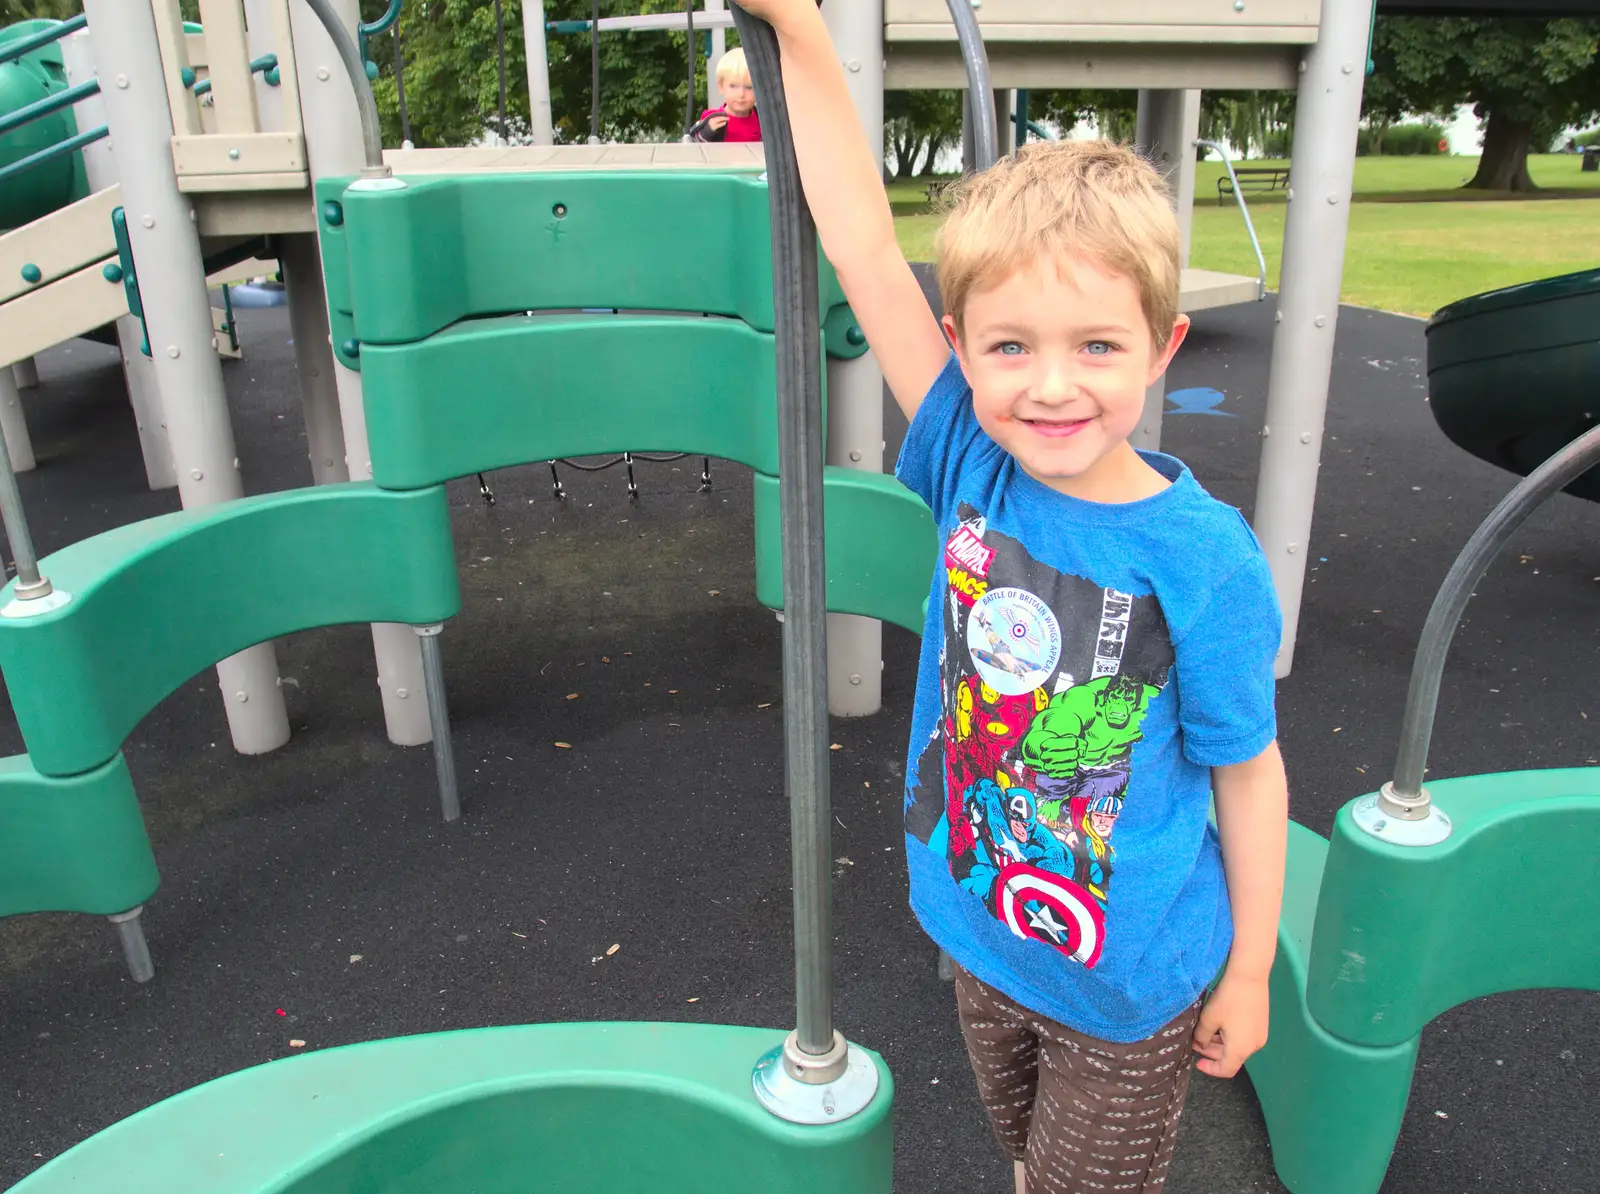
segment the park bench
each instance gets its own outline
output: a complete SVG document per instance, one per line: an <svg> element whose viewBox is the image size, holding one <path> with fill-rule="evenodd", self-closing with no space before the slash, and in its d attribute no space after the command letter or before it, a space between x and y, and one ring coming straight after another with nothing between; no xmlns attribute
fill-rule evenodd
<svg viewBox="0 0 1600 1194"><path fill-rule="evenodd" d="M1290 167L1236 168L1233 173L1241 190L1252 191L1273 191L1287 188L1290 176ZM1234 193L1233 179L1225 175L1217 180L1217 189L1219 200Z"/></svg>

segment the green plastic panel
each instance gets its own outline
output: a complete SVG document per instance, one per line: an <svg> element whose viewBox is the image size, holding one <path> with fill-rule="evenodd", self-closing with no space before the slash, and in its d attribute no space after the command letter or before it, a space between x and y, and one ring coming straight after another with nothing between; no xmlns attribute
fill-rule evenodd
<svg viewBox="0 0 1600 1194"><path fill-rule="evenodd" d="M488 470L570 456L627 450L698 453L736 460L762 472L778 471L774 339L734 319L659 315L588 315L503 316L466 321L418 343L394 346L364 345L363 393L375 482L388 489L409 489Z"/></svg>
<svg viewBox="0 0 1600 1194"><path fill-rule="evenodd" d="M1318 1025L1305 1005L1306 969L1328 844L1324 838L1291 821L1286 864L1286 880L1277 951L1270 981L1271 1023L1268 1043L1246 1063L1270 1136L1275 1170L1293 1194L1378 1194L1406 1109L1419 1039L1388 1047L1363 1047L1339 1039Z"/></svg>
<svg viewBox="0 0 1600 1194"><path fill-rule="evenodd" d="M130 776L121 753L93 771L65 778L40 775L25 755L0 760L0 916L43 911L76 912L108 915L127 911L147 900L158 889L159 877Z"/></svg>
<svg viewBox="0 0 1600 1194"><path fill-rule="evenodd" d="M875 1053L881 1088L870 1107L843 1123L805 1128L776 1119L759 1106L750 1088L753 1063L786 1035L781 1030L675 1024L553 1024L463 1031L372 1042L281 1060L224 1077L166 1100L93 1136L13 1187L11 1194L44 1194L113 1189L120 1194L519 1194L705 1194L712 1191L761 1191L765 1194L890 1194L892 1174L892 1079Z"/></svg>
<svg viewBox="0 0 1600 1194"><path fill-rule="evenodd" d="M774 330L768 188L756 171L510 172L414 176L395 189L348 189L351 179L321 180L316 190L335 350L348 366L364 367L354 345L418 342L462 319L511 313L593 308L715 314L738 318L760 331ZM828 352L850 358L865 352L865 340L848 334L853 320L829 319ZM829 313L844 303L833 271L822 261L822 312Z"/></svg>
<svg viewBox="0 0 1600 1194"><path fill-rule="evenodd" d="M1409 848L1378 841L1354 826L1348 805L1336 820L1316 923L1307 987L1310 1010L1327 1030L1357 1045L1396 1045L1411 1039L1434 1017L1472 998L1512 990L1557 986L1600 990L1600 876L1600 767L1528 771L1429 781L1433 801L1453 821L1453 835L1435 847Z"/></svg>
<svg viewBox="0 0 1600 1194"><path fill-rule="evenodd" d="M925 625L925 609L937 556L937 535L932 516L922 501L891 476L828 467L824 479L826 558L826 601L829 612L856 614L891 622L920 635ZM756 474L755 487L756 588L758 601L776 610L783 607L781 523L779 483L774 477Z"/></svg>
<svg viewBox="0 0 1600 1194"><path fill-rule="evenodd" d="M1600 269L1591 269L1506 287L1461 299L1435 312L1427 327L1430 342L1436 335L1449 357L1449 363L1492 356L1501 351L1518 351L1594 338L1596 313L1600 313ZM1497 328L1510 334L1509 343L1483 342L1475 333L1474 319L1496 314L1508 317L1494 321Z"/></svg>
<svg viewBox="0 0 1600 1194"><path fill-rule="evenodd" d="M59 610L24 619L0 618L0 664L33 766L45 775L70 775L100 766L115 755L125 737L154 706L199 670L258 642L311 627L360 622L436 623L457 613L460 600L446 497L441 488L397 495L367 484L346 484L291 491L167 515L105 532L42 560L41 569L72 601ZM12 599L12 586L6 586L0 604Z"/></svg>

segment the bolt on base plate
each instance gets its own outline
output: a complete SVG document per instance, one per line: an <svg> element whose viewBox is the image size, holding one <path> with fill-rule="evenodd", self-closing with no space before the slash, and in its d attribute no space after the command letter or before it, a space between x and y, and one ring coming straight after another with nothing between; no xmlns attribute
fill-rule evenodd
<svg viewBox="0 0 1600 1194"><path fill-rule="evenodd" d="M779 1118L798 1124L823 1124L841 1122L865 1109L876 1095L879 1084L877 1068L864 1050L835 1034L835 1051L843 1054L843 1064L834 1077L823 1083L807 1082L796 1076L795 1068L803 1069L825 1059L812 1058L798 1049L796 1033L791 1032L783 1044L770 1050L759 1059L752 1074L754 1093L765 1108Z"/></svg>
<svg viewBox="0 0 1600 1194"><path fill-rule="evenodd" d="M1453 827L1449 817L1435 805L1429 803L1426 817L1419 820L1407 820L1391 815L1380 806L1378 794L1370 794L1357 800L1351 808L1351 815L1357 826L1371 836L1395 845L1415 847L1436 845L1444 841L1452 834Z"/></svg>

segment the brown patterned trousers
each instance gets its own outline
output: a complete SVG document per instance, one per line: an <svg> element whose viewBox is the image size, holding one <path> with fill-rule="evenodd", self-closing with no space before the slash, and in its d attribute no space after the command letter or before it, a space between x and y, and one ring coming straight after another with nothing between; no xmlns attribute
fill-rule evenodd
<svg viewBox="0 0 1600 1194"><path fill-rule="evenodd" d="M1191 1041L1203 1001L1196 1003L1147 1040L1131 1044L1106 1043L1028 1011L957 966L956 991L960 1023L983 1103L996 1136L1010 1159L1025 1163L1028 1194L1155 1194L1164 1188L1191 1071Z"/></svg>

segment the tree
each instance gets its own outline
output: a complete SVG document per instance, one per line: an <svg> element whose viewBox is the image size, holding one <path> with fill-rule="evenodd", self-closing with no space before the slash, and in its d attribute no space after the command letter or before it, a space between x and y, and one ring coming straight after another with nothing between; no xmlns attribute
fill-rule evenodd
<svg viewBox="0 0 1600 1194"><path fill-rule="evenodd" d="M892 162L893 178L906 179L919 175L926 177L934 173L936 158L945 148L960 141L962 128L962 92L951 90L937 91L893 91L885 93L885 150L886 170ZM919 160L923 162L920 172L916 166Z"/></svg>
<svg viewBox="0 0 1600 1194"><path fill-rule="evenodd" d="M1595 61L1600 39L1600 20L1390 17L1378 20L1373 48L1375 71L1368 83L1364 109L1370 120L1389 123L1405 114L1447 111L1460 102L1471 102L1484 127L1484 150L1469 188L1522 192L1535 189L1526 169L1529 151L1546 149L1561 128L1589 123L1600 113L1600 68Z"/></svg>
<svg viewBox="0 0 1600 1194"><path fill-rule="evenodd" d="M392 36L399 36L404 66L405 95L413 142L421 147L472 144L497 125L499 77L493 0L408 0L394 30L373 40L367 55L379 64L380 76L374 86L387 144L401 140ZM669 140L682 135L688 105L686 34L662 32L600 33L601 137L610 140ZM552 115L558 142L581 142L589 136L591 104L591 33L551 34L547 36ZM526 140L530 114L522 23L522 0L503 0L508 115L512 140ZM600 0L601 16L681 11L679 0ZM545 0L544 11L548 21L590 19L593 0ZM698 34L695 115L703 108L705 34ZM363 0L363 15L370 20L385 8L384 0Z"/></svg>

